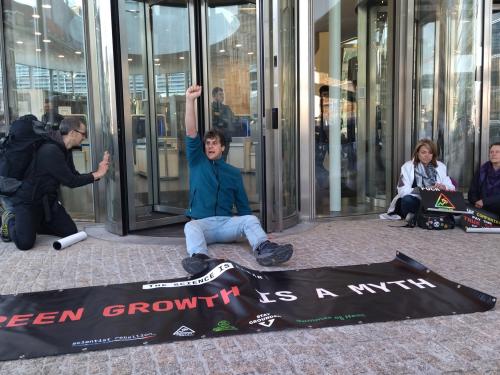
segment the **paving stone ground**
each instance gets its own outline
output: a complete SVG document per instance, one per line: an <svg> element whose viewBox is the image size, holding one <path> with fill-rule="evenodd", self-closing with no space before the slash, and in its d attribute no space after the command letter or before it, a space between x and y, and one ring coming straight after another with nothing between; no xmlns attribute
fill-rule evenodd
<svg viewBox="0 0 500 375"><path fill-rule="evenodd" d="M490 312L394 322L315 329L303 329L208 339L58 356L37 359L0 362L1 374L277 374L500 374L500 314L498 307ZM500 235L486 234L467 234L461 230L431 231L391 227L400 224L376 219L365 219L356 221L333 221L309 225L308 229L277 236L277 240L291 242L295 249L294 257L282 269L292 269L347 265L390 261L397 251L402 251L447 278L495 296L500 295ZM59 252L51 249L52 237L40 236L35 249L25 252L17 251L12 243L0 243L0 294L6 294L171 278L186 276L179 262L185 255L185 247L180 240L164 238L99 236L99 227L88 228L91 238ZM264 269L256 264L246 244L213 245L209 248L213 256L230 259L249 268Z"/></svg>

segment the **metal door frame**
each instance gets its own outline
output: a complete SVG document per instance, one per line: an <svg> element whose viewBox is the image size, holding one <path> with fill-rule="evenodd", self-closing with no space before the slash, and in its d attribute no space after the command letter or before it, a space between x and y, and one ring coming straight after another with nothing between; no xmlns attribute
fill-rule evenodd
<svg viewBox="0 0 500 375"><path fill-rule="evenodd" d="M266 177L264 182L267 206L265 213L266 230L271 231L281 231L298 223L300 208L300 189L297 189L296 202L296 210L294 214L284 217L283 212L283 161L281 156L283 152L281 115L282 111L281 104L281 58L281 48L280 31L281 23L280 0L274 0L269 2L262 1L262 51L263 57L264 97L262 101L264 108L263 128L264 148L263 162L265 166L264 172ZM298 33L299 25L297 13L299 3L295 0L293 5L295 10L294 15L295 31L294 38L295 42L294 47L295 70L296 84L298 88ZM297 187L300 179L298 167L298 160L299 146L297 145L294 157L295 179L294 183ZM299 122L298 97L295 101L295 114L296 124ZM296 125L296 142L298 144L298 126Z"/></svg>

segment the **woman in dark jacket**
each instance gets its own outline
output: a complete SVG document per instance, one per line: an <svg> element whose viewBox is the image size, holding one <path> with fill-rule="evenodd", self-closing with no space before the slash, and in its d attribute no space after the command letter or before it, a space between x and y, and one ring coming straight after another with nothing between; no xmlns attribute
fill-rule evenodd
<svg viewBox="0 0 500 375"><path fill-rule="evenodd" d="M500 142L492 144L489 149L489 161L483 164L474 176L469 189L468 196L468 201L477 208L481 208L496 214L500 214Z"/></svg>

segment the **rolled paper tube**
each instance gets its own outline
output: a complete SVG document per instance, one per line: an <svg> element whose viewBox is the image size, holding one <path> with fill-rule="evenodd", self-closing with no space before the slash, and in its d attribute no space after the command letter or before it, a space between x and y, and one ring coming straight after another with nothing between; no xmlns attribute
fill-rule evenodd
<svg viewBox="0 0 500 375"><path fill-rule="evenodd" d="M79 232L74 234L63 238L58 240L53 243L53 248L56 250L60 250L72 245L87 238L87 236L86 232L82 231Z"/></svg>
<svg viewBox="0 0 500 375"><path fill-rule="evenodd" d="M500 227L482 228L471 228L467 227L466 230L467 233L500 233Z"/></svg>

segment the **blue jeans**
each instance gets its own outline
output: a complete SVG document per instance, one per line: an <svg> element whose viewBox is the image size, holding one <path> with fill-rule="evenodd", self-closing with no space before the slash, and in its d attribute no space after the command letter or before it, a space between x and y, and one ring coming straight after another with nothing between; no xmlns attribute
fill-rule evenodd
<svg viewBox="0 0 500 375"><path fill-rule="evenodd" d="M262 228L258 218L252 215L246 215L244 216L235 216L231 217L221 216L208 217L203 219L193 220L185 224L184 231L186 238L187 251L190 256L196 253L208 254L208 250L207 245L214 243L228 243L243 240L245 236L254 250L263 242L268 239L267 235Z"/></svg>
<svg viewBox="0 0 500 375"><path fill-rule="evenodd" d="M404 219L408 213L411 213L416 214L420 204L420 199L414 196L410 195L407 195L402 198L401 199L401 208L402 218Z"/></svg>

